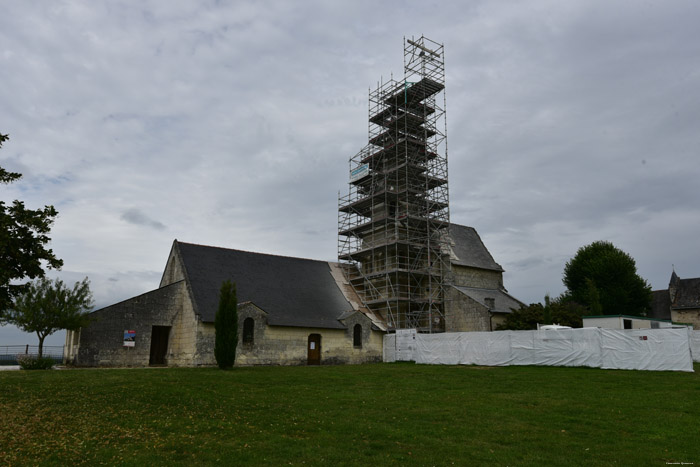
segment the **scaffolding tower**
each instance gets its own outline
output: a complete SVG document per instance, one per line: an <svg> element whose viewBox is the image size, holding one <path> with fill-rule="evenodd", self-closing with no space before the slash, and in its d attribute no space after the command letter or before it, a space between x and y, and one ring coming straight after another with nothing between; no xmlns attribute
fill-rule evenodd
<svg viewBox="0 0 700 467"><path fill-rule="evenodd" d="M349 194L339 197L338 257L348 281L362 299L365 306L383 319L389 330L415 329L419 332L443 332L446 290L450 268L448 249L449 206L445 106L444 46L422 36L417 39L404 39L404 79L380 82L375 90L369 92L369 143L350 160Z"/></svg>

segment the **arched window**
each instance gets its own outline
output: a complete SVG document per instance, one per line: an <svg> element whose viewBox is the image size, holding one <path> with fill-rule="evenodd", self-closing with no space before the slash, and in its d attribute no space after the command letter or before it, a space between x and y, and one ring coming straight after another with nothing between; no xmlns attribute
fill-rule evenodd
<svg viewBox="0 0 700 467"><path fill-rule="evenodd" d="M254 341L254 318L249 317L244 320L243 327L243 344L253 345Z"/></svg>
<svg viewBox="0 0 700 467"><path fill-rule="evenodd" d="M359 324L355 324L354 328L353 329L353 346L356 348L362 348L362 326Z"/></svg>

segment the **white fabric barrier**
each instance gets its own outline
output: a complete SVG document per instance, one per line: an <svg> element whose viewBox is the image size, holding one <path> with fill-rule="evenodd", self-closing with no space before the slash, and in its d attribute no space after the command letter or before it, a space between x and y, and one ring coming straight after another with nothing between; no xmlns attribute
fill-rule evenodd
<svg viewBox="0 0 700 467"><path fill-rule="evenodd" d="M395 334L385 334L383 338L383 362L396 362L396 354L395 350L396 336Z"/></svg>
<svg viewBox="0 0 700 467"><path fill-rule="evenodd" d="M689 330L690 348L693 361L700 362L700 330Z"/></svg>
<svg viewBox="0 0 700 467"><path fill-rule="evenodd" d="M433 364L501 366L514 365L577 366L624 369L693 371L688 331L684 329L615 330L594 328L560 330L473 332L430 334L416 334L413 356L416 363ZM393 361L397 359L390 349L396 345L392 335L386 335L384 342L384 361Z"/></svg>

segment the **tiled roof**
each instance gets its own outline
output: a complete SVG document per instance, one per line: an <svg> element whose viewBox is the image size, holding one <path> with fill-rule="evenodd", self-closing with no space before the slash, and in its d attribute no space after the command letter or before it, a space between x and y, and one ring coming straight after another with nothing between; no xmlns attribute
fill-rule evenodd
<svg viewBox="0 0 700 467"><path fill-rule="evenodd" d="M511 313L513 309L518 310L522 304L522 303L504 291L496 289L476 288L460 286L454 286L455 289L471 298L489 309L493 312L504 313ZM494 299L493 307L486 301L491 298Z"/></svg>
<svg viewBox="0 0 700 467"><path fill-rule="evenodd" d="M689 279L679 279L675 299L671 307L678 309L685 308L700 308L700 278L693 278Z"/></svg>
<svg viewBox="0 0 700 467"><path fill-rule="evenodd" d="M342 313L353 309L352 305L345 299L336 282L331 275L329 264L323 261L280 256L185 243L176 241L174 247L178 249L197 310L203 322L213 322L218 305L221 284L228 279L236 284L238 302L250 301L268 313L269 325L345 329L337 319Z"/></svg>
<svg viewBox="0 0 700 467"><path fill-rule="evenodd" d="M456 224L450 224L449 230L451 255L452 264L463 266L468 266L483 269L493 270L502 272L503 268L495 261L483 243L479 235L473 227L464 226Z"/></svg>

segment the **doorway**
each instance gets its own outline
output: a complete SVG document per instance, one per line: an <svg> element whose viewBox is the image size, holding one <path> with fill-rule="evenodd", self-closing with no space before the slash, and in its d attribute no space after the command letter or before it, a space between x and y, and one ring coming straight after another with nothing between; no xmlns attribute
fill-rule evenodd
<svg viewBox="0 0 700 467"><path fill-rule="evenodd" d="M166 365L166 356L168 345L168 341L170 329L170 326L152 326L151 343L149 365Z"/></svg>
<svg viewBox="0 0 700 467"><path fill-rule="evenodd" d="M308 353L308 365L320 365L321 361L321 334L310 334L308 338L308 343L307 347Z"/></svg>

